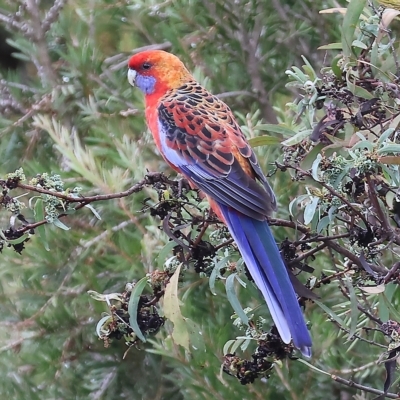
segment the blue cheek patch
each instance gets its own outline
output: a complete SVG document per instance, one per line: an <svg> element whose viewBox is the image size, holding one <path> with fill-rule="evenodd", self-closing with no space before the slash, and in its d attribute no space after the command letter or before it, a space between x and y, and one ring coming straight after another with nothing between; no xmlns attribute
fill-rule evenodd
<svg viewBox="0 0 400 400"><path fill-rule="evenodd" d="M154 77L150 76L145 76L138 74L136 78L136 86L146 94L151 94L154 92L156 80Z"/></svg>

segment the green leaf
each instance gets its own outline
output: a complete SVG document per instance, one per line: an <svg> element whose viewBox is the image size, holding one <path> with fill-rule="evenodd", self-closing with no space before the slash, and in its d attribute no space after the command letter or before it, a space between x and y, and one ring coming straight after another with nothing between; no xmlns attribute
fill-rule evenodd
<svg viewBox="0 0 400 400"><path fill-rule="evenodd" d="M123 301L123 296L119 293L106 293L108 294L99 293L93 290L89 290L88 289L87 294L95 300L97 301L101 301L106 302L109 306L110 304L110 300L113 300L121 302Z"/></svg>
<svg viewBox="0 0 400 400"><path fill-rule="evenodd" d="M341 61L342 63L343 58L344 57L340 54L333 59L331 65L332 71L335 75L337 80L341 82L343 80L342 71L340 67ZM340 61L340 64L339 63Z"/></svg>
<svg viewBox="0 0 400 400"><path fill-rule="evenodd" d="M254 127L254 129L266 131L281 134L284 136L292 136L296 134L296 132L285 125L283 124L259 124Z"/></svg>
<svg viewBox="0 0 400 400"><path fill-rule="evenodd" d="M306 82L306 81L310 80L310 77L304 73L301 69L295 66L292 66L292 69L295 73L300 79L302 82Z"/></svg>
<svg viewBox="0 0 400 400"><path fill-rule="evenodd" d="M236 340L230 339L232 340L228 340L225 344L223 348L223 355L225 356L227 354L233 353L230 350L231 346L235 343Z"/></svg>
<svg viewBox="0 0 400 400"><path fill-rule="evenodd" d="M306 129L297 133L293 136L288 139L287 139L281 143L282 145L287 146L293 146L299 143L305 139L305 138L309 137L312 132L312 130L310 129Z"/></svg>
<svg viewBox="0 0 400 400"><path fill-rule="evenodd" d="M342 26L342 37L341 39L343 51L344 56L349 59L353 56L352 45L355 32L357 26L362 12L366 4L366 0L351 0L347 8L346 14L345 14Z"/></svg>
<svg viewBox="0 0 400 400"><path fill-rule="evenodd" d="M319 182L320 180L318 175L318 171L319 165L322 159L322 158L321 154L318 154L312 165L311 172L312 170L312 176L315 181Z"/></svg>
<svg viewBox="0 0 400 400"><path fill-rule="evenodd" d="M216 294L214 290L217 277L220 277L220 271L226 264L229 260L230 258L228 255L221 260L217 263L215 265L210 275L209 282L209 288L213 295L217 295Z"/></svg>
<svg viewBox="0 0 400 400"><path fill-rule="evenodd" d="M328 216L326 216L324 217L318 221L317 227L316 229L317 233L321 233L323 229L324 229L328 226L331 221L330 217Z"/></svg>
<svg viewBox="0 0 400 400"><path fill-rule="evenodd" d="M316 367L316 366L309 363L306 360L302 359L298 358L300 359L295 360L307 366L311 369L317 371L319 373L324 374L330 376L331 376L331 374L327 372Z"/></svg>
<svg viewBox="0 0 400 400"><path fill-rule="evenodd" d="M288 207L290 214L291 215L295 217L298 213L296 212L298 209L299 204L305 200L306 199L310 198L310 195L308 194L304 194L295 198L290 202Z"/></svg>
<svg viewBox="0 0 400 400"><path fill-rule="evenodd" d="M177 244L175 241L171 240L161 249L156 258L157 267L161 269L163 267L168 255L175 246L177 246Z"/></svg>
<svg viewBox="0 0 400 400"><path fill-rule="evenodd" d="M400 320L400 312L394 307L392 303L388 298L385 293L381 293L379 296L381 302L382 300L391 314L391 319L394 319L398 321Z"/></svg>
<svg viewBox="0 0 400 400"><path fill-rule="evenodd" d="M358 307L358 303L355 291L350 279L345 279L344 282L349 293L350 300L351 306L351 311L350 315L351 319L350 328L348 339L349 340L353 337L356 331L359 313Z"/></svg>
<svg viewBox="0 0 400 400"><path fill-rule="evenodd" d="M387 129L381 134L381 135L378 139L377 143L382 143L389 138L390 135L395 131L395 127L391 127ZM400 116L400 115L399 114L396 118L397 120ZM397 122L398 124L398 121Z"/></svg>
<svg viewBox="0 0 400 400"><path fill-rule="evenodd" d="M374 77L379 73L378 63L379 57L379 46L376 40L374 43L372 47L371 54L370 65L372 73Z"/></svg>
<svg viewBox="0 0 400 400"><path fill-rule="evenodd" d="M313 147L307 154L303 160L301 164L301 168L304 170L307 170L311 168L315 160L318 156L318 155L322 150L325 146L324 144L320 143L319 143Z"/></svg>
<svg viewBox="0 0 400 400"><path fill-rule="evenodd" d="M99 220L101 220L101 216L100 215L95 209L92 205L88 204L86 204L85 207L91 210L95 217Z"/></svg>
<svg viewBox="0 0 400 400"><path fill-rule="evenodd" d="M240 348L242 352L246 351L251 342L251 339L247 338L246 337L240 347Z"/></svg>
<svg viewBox="0 0 400 400"><path fill-rule="evenodd" d="M239 347L243 344L246 339L242 338L236 338L236 339L233 345L232 344L231 352L234 353L236 352Z"/></svg>
<svg viewBox="0 0 400 400"><path fill-rule="evenodd" d="M45 220L44 219L44 213L43 200L39 197L35 203L34 208L35 221L37 222ZM39 225L36 229L39 234L41 241L41 242L44 247L46 251L50 251L50 250L47 239L45 225Z"/></svg>
<svg viewBox="0 0 400 400"><path fill-rule="evenodd" d="M314 69L307 59L304 55L301 55L302 58L305 64L303 67L304 71L309 75L310 79L311 80L313 81L318 78L318 77Z"/></svg>
<svg viewBox="0 0 400 400"><path fill-rule="evenodd" d="M360 149L367 149L368 151L372 151L374 148L374 143L371 142L367 140L362 140L358 142L351 148L351 150Z"/></svg>
<svg viewBox="0 0 400 400"><path fill-rule="evenodd" d="M61 229L65 230L69 230L71 229L58 219L54 219L52 222L52 224Z"/></svg>
<svg viewBox="0 0 400 400"><path fill-rule="evenodd" d="M7 243L14 245L17 244L24 242L28 237L29 239L29 234L25 234L20 237L15 239L7 239Z"/></svg>
<svg viewBox="0 0 400 400"><path fill-rule="evenodd" d="M241 306L237 296L236 294L234 282L237 274L235 273L231 273L233 274L229 275L226 281L226 292L228 300L237 315L242 321L245 325L249 325L249 321L248 317Z"/></svg>
<svg viewBox="0 0 400 400"><path fill-rule="evenodd" d="M185 318L182 316L180 308L180 302L178 296L178 288L179 276L181 269L181 264L178 267L170 279L170 280L166 287L164 297L164 316L172 322L174 326L173 331L171 335L175 343L182 346L187 350L189 350L189 334L187 325L185 322Z"/></svg>
<svg viewBox="0 0 400 400"><path fill-rule="evenodd" d="M380 284L380 285L371 286L367 286L361 287L363 286L358 286L359 289L369 294L374 294L383 293L385 290L385 286L384 284Z"/></svg>
<svg viewBox="0 0 400 400"><path fill-rule="evenodd" d="M390 318L390 311L393 311L392 300L393 296L396 291L397 287L397 285L393 284L386 284L384 292L380 292L381 294L379 295L378 314L380 319L385 322L389 320Z"/></svg>
<svg viewBox="0 0 400 400"><path fill-rule="evenodd" d="M376 97L371 93L365 89L359 86L354 84L350 84L349 80L348 82L348 85L349 89L355 96L366 99L372 99Z"/></svg>
<svg viewBox="0 0 400 400"><path fill-rule="evenodd" d="M389 153L400 153L400 144L395 144L390 143L379 149L377 151L378 154Z"/></svg>
<svg viewBox="0 0 400 400"><path fill-rule="evenodd" d="M144 277L138 281L133 288L130 297L128 305L129 320L130 326L133 330L136 335L142 342L146 342L146 339L138 325L137 318L138 306L141 295L143 291L147 284L147 277Z"/></svg>
<svg viewBox="0 0 400 400"><path fill-rule="evenodd" d="M357 47L362 49L366 49L369 47L366 44L359 40L355 40L352 42L352 46Z"/></svg>
<svg viewBox="0 0 400 400"><path fill-rule="evenodd" d="M318 47L318 50L341 50L342 48L342 43L336 42L337 43L332 43Z"/></svg>
<svg viewBox="0 0 400 400"><path fill-rule="evenodd" d="M319 197L313 196L311 202L306 205L304 212L304 224L307 225L313 220L319 201L320 200Z"/></svg>
<svg viewBox="0 0 400 400"><path fill-rule="evenodd" d="M113 318L109 315L107 315L100 319L96 326L96 332L99 338L102 338L104 334L108 334L109 332L108 330L108 332L102 329L102 328L108 320L112 319Z"/></svg>
<svg viewBox="0 0 400 400"><path fill-rule="evenodd" d="M280 143L280 142L279 138L271 136L263 135L264 136L253 137L255 138L250 138L248 141L251 147L255 147L272 145L276 145Z"/></svg>
<svg viewBox="0 0 400 400"><path fill-rule="evenodd" d="M316 304L324 311L334 320L341 326L344 327L347 325L344 322L335 312L325 305L317 300L313 300L315 304Z"/></svg>

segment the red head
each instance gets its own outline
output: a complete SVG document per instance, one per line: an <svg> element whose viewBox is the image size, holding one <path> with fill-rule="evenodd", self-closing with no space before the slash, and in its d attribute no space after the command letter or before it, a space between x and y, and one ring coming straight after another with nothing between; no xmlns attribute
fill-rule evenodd
<svg viewBox="0 0 400 400"><path fill-rule="evenodd" d="M136 86L140 89L147 95L162 95L167 91L179 87L192 78L192 77L184 65L176 56L161 50L154 50L150 51L146 51L136 54L130 58L128 65L129 69L128 74L128 80L132 86Z"/></svg>

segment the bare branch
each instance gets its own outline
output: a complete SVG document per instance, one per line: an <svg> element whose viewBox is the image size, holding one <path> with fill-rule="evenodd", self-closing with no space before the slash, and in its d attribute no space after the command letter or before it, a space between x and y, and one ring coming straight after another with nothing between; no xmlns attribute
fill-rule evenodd
<svg viewBox="0 0 400 400"><path fill-rule="evenodd" d="M28 185L18 182L16 187L26 190L60 198L69 203L79 203L74 210L78 210L93 202L105 200L109 200L126 197L132 194L140 191L146 186L158 182L170 184L178 183L170 180L162 173L156 173L148 173L145 178L140 181L127 190L122 192L100 195L81 197L70 196L57 192L30 185ZM37 222L25 225L18 229L16 233L21 234L31 231L40 226L48 223L47 219ZM59 219L64 217L68 214L60 214Z"/></svg>
<svg viewBox="0 0 400 400"><path fill-rule="evenodd" d="M36 43L38 55L38 58L32 56L32 59L37 69L43 85L46 86L49 84L55 84L57 78L54 70L52 66L49 54L47 42L46 42L44 26L42 24L42 19L38 3L34 0L26 0L26 9L29 14L31 29L31 38Z"/></svg>
<svg viewBox="0 0 400 400"><path fill-rule="evenodd" d="M18 182L17 187L34 192L45 194L59 198L71 203L81 203L85 205L93 202L105 200L109 200L119 198L126 197L143 189L145 186L155 182L174 183L170 180L162 173L155 172L157 173L148 173L145 178L140 181L127 190L122 192L92 196L80 197L69 196L58 192L45 189L36 186L28 185Z"/></svg>
<svg viewBox="0 0 400 400"><path fill-rule="evenodd" d="M383 230L384 230L383 234L388 234L392 232L392 230L385 214L381 208L378 201L374 180L370 178L372 177L368 174L367 173L366 178L369 190L369 199L370 199L374 209L382 225ZM398 244L400 243L395 242Z"/></svg>
<svg viewBox="0 0 400 400"><path fill-rule="evenodd" d="M398 394L390 393L386 393L380 390L376 389L357 383L352 380L348 380L343 378L336 375L331 375L332 379L341 384L358 389L371 393L383 396L384 397L392 399L399 399L399 395Z"/></svg>
<svg viewBox="0 0 400 400"><path fill-rule="evenodd" d="M7 27L16 30L26 33L30 30L29 29L27 25L17 21L15 17L16 16L8 15L8 16L1 13L0 14L0 21L5 23Z"/></svg>
<svg viewBox="0 0 400 400"><path fill-rule="evenodd" d="M63 9L67 2L67 0L55 0L53 5L48 11L42 24L42 29L45 33L46 32L50 29L51 25L57 20L62 9Z"/></svg>

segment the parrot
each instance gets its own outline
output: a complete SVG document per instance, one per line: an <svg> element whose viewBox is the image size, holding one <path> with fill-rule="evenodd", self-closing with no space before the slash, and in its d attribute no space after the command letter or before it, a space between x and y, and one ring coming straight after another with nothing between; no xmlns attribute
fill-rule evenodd
<svg viewBox="0 0 400 400"><path fill-rule="evenodd" d="M178 57L164 50L147 50L135 54L129 59L127 76L130 84L137 87L145 94L145 118L159 152L170 166L188 180L192 186L201 190L206 196L214 213L227 227L256 285L263 295L282 341L287 344L292 343L305 357L311 357L312 340L287 270L269 226L267 217L277 209L277 201L274 193L261 169L255 154L245 137L229 106L198 83Z"/></svg>

